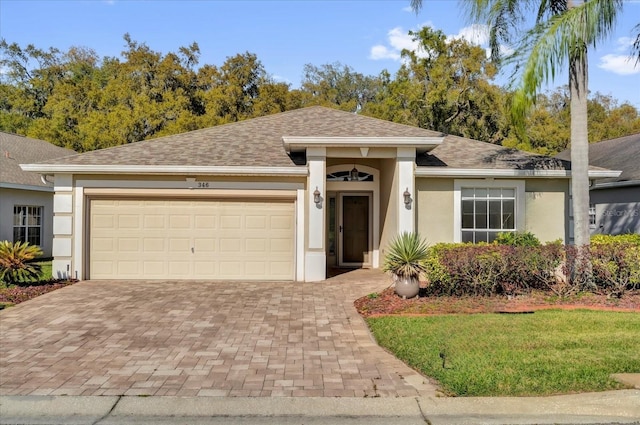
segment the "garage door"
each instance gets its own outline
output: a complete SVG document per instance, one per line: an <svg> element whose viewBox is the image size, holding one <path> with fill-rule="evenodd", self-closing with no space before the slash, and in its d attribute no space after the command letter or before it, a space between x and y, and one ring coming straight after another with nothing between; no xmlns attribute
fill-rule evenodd
<svg viewBox="0 0 640 425"><path fill-rule="evenodd" d="M295 237L294 202L260 202L181 200L176 201L119 199L119 200L93 199L90 205L90 242L89 273L90 279L205 279L294 280L294 245Z"/></svg>

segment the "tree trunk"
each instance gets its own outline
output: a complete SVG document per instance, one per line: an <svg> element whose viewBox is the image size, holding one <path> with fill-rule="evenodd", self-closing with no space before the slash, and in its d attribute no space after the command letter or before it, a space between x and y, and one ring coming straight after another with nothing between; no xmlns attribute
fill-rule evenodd
<svg viewBox="0 0 640 425"><path fill-rule="evenodd" d="M570 53L569 64L569 81L571 100L571 181L574 233L574 241L577 251L572 276L574 282L586 286L591 285L592 271L589 255L590 234L589 229L589 180L588 176L589 162L589 148L587 122L587 45L575 46L575 50Z"/></svg>

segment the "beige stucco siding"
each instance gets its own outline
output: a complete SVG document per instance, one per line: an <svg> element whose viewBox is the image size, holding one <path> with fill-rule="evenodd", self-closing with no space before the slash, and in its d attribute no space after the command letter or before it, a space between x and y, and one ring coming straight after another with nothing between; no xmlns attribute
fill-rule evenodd
<svg viewBox="0 0 640 425"><path fill-rule="evenodd" d="M398 187L396 168L396 159L381 159L380 192L380 218L381 222L380 229L380 248L381 258L384 258L386 247L390 241L397 233L398 225L397 221L398 199L390 194L397 193Z"/></svg>
<svg viewBox="0 0 640 425"><path fill-rule="evenodd" d="M41 247L44 257L50 257L52 252L53 224L53 192L0 188L0 240L4 240L13 241L13 214L15 205L32 206L39 206L43 207L41 242Z"/></svg>
<svg viewBox="0 0 640 425"><path fill-rule="evenodd" d="M516 180L525 181L525 221L524 230L531 232L537 236L542 242L552 241L560 239L567 240L568 234L568 189L569 181L562 179L508 179L512 181ZM419 233L431 244L442 242L451 242L455 241L454 228L454 179L434 178L416 178L417 202L416 209L416 227Z"/></svg>
<svg viewBox="0 0 640 425"><path fill-rule="evenodd" d="M454 179L425 178L418 178L416 181L417 200L416 205L416 228L420 235L426 239L429 244L433 244L441 242L452 242L454 239L453 231L454 227L453 221L454 217L453 206L454 208L454 198L453 194L454 186Z"/></svg>
<svg viewBox="0 0 640 425"><path fill-rule="evenodd" d="M568 240L568 194L569 180L554 179L528 179L526 182L526 207L525 230L535 234L538 239L543 242L547 242L560 239L564 241Z"/></svg>

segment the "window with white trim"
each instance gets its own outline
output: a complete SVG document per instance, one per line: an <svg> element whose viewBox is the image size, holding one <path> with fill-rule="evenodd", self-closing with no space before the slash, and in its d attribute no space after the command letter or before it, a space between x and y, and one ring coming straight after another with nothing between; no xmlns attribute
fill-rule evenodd
<svg viewBox="0 0 640 425"><path fill-rule="evenodd" d="M462 210L461 227L461 242L492 242L500 232L513 232L517 231L515 218L516 210L516 190L512 188L495 188L476 187L472 188L462 188L461 193Z"/></svg>
<svg viewBox="0 0 640 425"><path fill-rule="evenodd" d="M589 224L591 229L596 228L597 221L596 216L596 208L595 204L590 204L589 207Z"/></svg>
<svg viewBox="0 0 640 425"><path fill-rule="evenodd" d="M15 205L14 208L13 231L13 242L27 242L32 245L41 245L42 237L42 218L43 206L31 206Z"/></svg>

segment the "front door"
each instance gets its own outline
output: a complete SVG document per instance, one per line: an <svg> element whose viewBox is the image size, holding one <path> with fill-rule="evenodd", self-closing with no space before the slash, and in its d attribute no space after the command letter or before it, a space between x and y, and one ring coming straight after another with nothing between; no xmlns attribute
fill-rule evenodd
<svg viewBox="0 0 640 425"><path fill-rule="evenodd" d="M340 239L339 260L339 264L345 266L359 266L370 262L369 254L370 250L370 202L371 198L370 194L356 194L340 193L341 205L341 212L339 230Z"/></svg>

